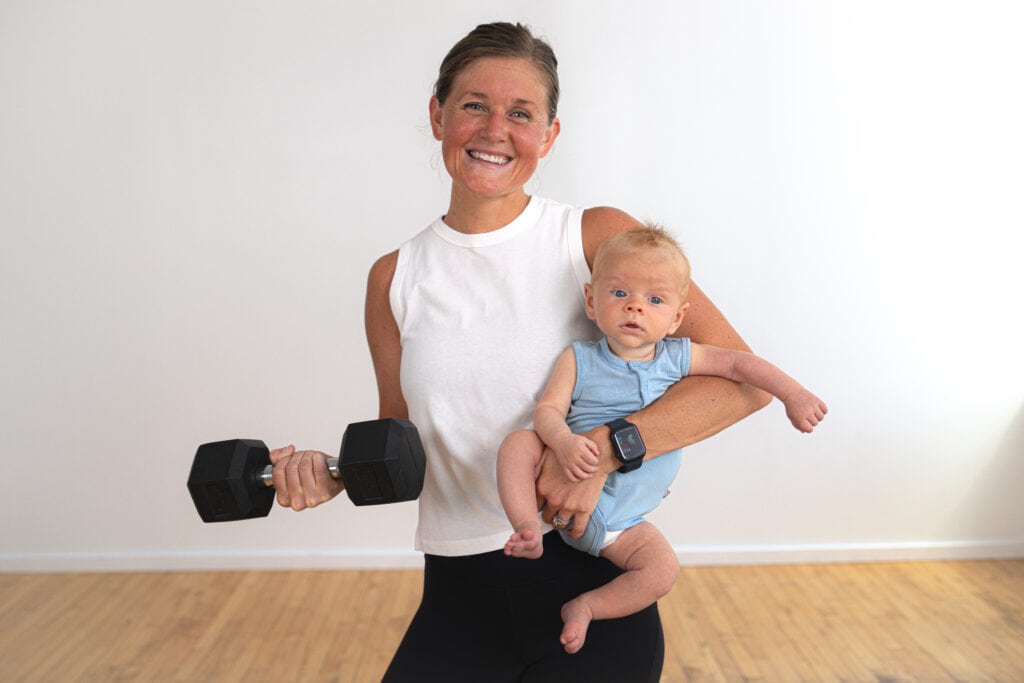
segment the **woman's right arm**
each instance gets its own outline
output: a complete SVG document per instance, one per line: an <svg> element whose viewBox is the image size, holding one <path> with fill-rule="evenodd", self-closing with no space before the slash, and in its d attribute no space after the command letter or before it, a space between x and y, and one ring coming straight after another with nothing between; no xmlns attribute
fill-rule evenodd
<svg viewBox="0 0 1024 683"><path fill-rule="evenodd" d="M408 419L408 408L401 390L400 373L402 348L399 330L390 303L390 290L396 267L398 252L394 251L380 258L371 268L368 280L365 310L365 329L377 382L379 402L379 417Z"/></svg>
<svg viewBox="0 0 1024 683"><path fill-rule="evenodd" d="M391 310L389 292L397 261L397 251L381 257L371 268L368 281L365 314L366 333L378 385L380 417L407 418L408 413L399 382L401 350L398 328ZM317 451L296 451L293 446L273 450L269 456L274 465L273 478L276 496L280 504L298 511L324 503L336 496L344 489L343 483L330 477L326 465L327 455Z"/></svg>

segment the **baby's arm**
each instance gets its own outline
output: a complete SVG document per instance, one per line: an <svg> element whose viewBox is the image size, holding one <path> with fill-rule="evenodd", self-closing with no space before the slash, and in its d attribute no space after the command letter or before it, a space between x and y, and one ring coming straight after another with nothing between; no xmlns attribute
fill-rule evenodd
<svg viewBox="0 0 1024 683"><path fill-rule="evenodd" d="M763 358L747 352L691 343L691 354L690 375L709 375L722 377L752 385L770 393L784 402L787 415L794 427L803 432L809 433L825 416L827 408L824 402L778 368Z"/></svg>
<svg viewBox="0 0 1024 683"><path fill-rule="evenodd" d="M535 410L534 417L534 429L540 437L553 451L567 478L574 482L589 478L597 472L599 449L593 441L570 430L566 422L576 378L576 364L574 351L570 346L559 358Z"/></svg>

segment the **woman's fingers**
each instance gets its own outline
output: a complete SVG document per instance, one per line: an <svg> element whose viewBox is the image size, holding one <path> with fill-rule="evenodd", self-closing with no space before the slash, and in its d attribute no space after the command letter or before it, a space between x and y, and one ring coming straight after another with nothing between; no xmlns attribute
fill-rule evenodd
<svg viewBox="0 0 1024 683"><path fill-rule="evenodd" d="M293 445L271 451L271 461L274 465L272 475L277 499L279 504L297 511L318 506L333 497L332 488L333 481L326 464L327 456L317 451L295 451Z"/></svg>

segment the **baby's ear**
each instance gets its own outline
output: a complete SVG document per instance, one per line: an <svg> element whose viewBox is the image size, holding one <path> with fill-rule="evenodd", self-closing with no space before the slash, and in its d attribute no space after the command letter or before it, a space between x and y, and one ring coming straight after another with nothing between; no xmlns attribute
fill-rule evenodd
<svg viewBox="0 0 1024 683"><path fill-rule="evenodd" d="M592 283L587 283L584 285L585 303L585 310L589 319L596 320L596 315L593 303L593 288Z"/></svg>
<svg viewBox="0 0 1024 683"><path fill-rule="evenodd" d="M685 302L679 307L670 330L669 333L674 333L680 326L690 306L689 302Z"/></svg>

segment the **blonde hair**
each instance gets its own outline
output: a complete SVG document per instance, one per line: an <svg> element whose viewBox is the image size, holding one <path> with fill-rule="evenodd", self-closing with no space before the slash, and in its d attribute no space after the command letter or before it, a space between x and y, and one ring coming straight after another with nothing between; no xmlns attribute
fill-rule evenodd
<svg viewBox="0 0 1024 683"><path fill-rule="evenodd" d="M608 261L617 256L634 254L644 250L660 251L678 266L677 273L679 277L681 301L686 302L690 280L690 263L683 250L674 237L660 225L648 222L612 236L600 245L595 255L592 270L592 282L597 280Z"/></svg>

